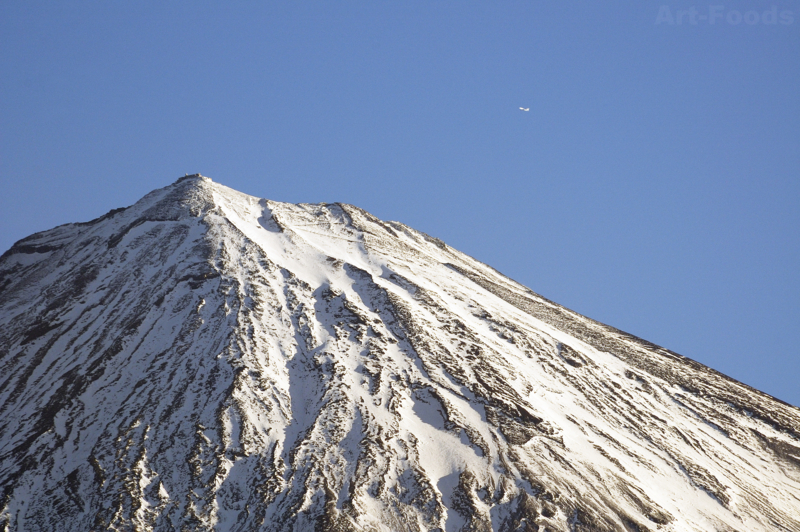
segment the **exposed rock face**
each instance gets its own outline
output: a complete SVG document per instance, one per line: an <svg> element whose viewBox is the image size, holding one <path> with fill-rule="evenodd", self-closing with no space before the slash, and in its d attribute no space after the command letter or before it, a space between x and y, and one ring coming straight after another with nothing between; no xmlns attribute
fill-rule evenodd
<svg viewBox="0 0 800 532"><path fill-rule="evenodd" d="M249 197L200 177L189 177L90 223L65 225L21 240L0 258L0 529L18 531L158 530L281 531L711 531L800 530L800 411L690 360L560 307L439 241L396 222L384 222L351 205L290 205Z"/></svg>

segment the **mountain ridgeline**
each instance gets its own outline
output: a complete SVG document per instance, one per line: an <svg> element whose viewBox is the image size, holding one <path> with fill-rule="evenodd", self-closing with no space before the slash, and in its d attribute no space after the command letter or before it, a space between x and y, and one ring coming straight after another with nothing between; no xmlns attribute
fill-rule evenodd
<svg viewBox="0 0 800 532"><path fill-rule="evenodd" d="M800 410L681 356L561 307L432 237L397 222L384 222L356 207L342 204L287 204L251 197L195 174L91 222L64 225L21 240L0 257L0 531L303 531L369 532L466 531L485 532L580 531L800 531Z"/></svg>

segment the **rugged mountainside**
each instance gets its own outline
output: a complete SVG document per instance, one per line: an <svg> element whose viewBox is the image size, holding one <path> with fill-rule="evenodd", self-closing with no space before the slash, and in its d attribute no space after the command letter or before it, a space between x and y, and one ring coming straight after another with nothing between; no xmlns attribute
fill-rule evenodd
<svg viewBox="0 0 800 532"><path fill-rule="evenodd" d="M438 240L396 222L384 222L349 204L283 204L244 195L199 176L190 176L89 223L64 225L21 240L0 258L0 529L18 531L158 530L283 531L646 531L800 531L800 411L686 358L560 307Z"/></svg>

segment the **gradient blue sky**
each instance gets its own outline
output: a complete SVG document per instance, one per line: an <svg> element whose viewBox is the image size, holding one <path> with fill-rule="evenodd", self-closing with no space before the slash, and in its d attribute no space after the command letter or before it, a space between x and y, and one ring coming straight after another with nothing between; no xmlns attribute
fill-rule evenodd
<svg viewBox="0 0 800 532"><path fill-rule="evenodd" d="M384 219L399 220L439 238L565 306L690 357L790 403L800 405L800 69L800 1L726 2L717 23L655 24L663 5L672 15L695 4L701 15L710 8L695 2L585 1L153 2L103 0L91 2L1 2L0 11L0 247L3 251L24 236L65 222L89 220L188 173L199 172L243 192L280 201L353 203ZM750 10L760 14L773 8L794 13L792 24L730 24Z"/></svg>

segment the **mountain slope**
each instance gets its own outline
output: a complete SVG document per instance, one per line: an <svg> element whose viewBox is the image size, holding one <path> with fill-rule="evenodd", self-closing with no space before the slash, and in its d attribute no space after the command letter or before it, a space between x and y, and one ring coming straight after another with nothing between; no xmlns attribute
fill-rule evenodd
<svg viewBox="0 0 800 532"><path fill-rule="evenodd" d="M190 176L92 222L62 226L21 240L0 258L0 524L6 530L190 530L337 531L800 530L800 411L690 360L562 308L439 241L396 222L384 222L350 205L290 205L244 195L199 176Z"/></svg>

